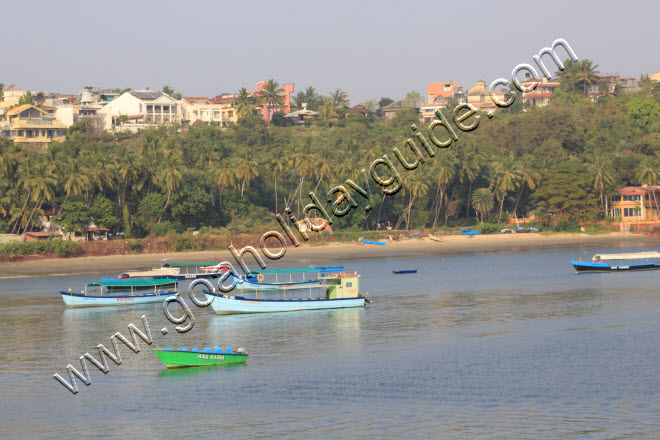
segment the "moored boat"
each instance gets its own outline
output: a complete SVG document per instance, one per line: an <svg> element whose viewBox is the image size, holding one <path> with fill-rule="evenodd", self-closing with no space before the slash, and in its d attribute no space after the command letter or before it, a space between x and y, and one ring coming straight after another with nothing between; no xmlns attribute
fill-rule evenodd
<svg viewBox="0 0 660 440"><path fill-rule="evenodd" d="M410 274L417 273L417 272L416 268L415 270L394 270L393 273L396 274Z"/></svg>
<svg viewBox="0 0 660 440"><path fill-rule="evenodd" d="M385 241L376 241L365 239L361 237L359 240L360 241L363 243L367 244L378 245L385 245L388 243Z"/></svg>
<svg viewBox="0 0 660 440"><path fill-rule="evenodd" d="M571 260L571 263L574 267L577 273L596 272L630 271L643 270L660 269L660 252L642 252L638 253L604 254L595 254L591 262L587 262Z"/></svg>
<svg viewBox="0 0 660 440"><path fill-rule="evenodd" d="M248 355L244 349L239 347L235 352L229 346L224 352L220 347L215 347L212 351L209 347L201 350L198 348L194 348L189 351L185 348L181 348L176 350L172 348L158 348L153 351L166 368L176 368L196 366L223 365L241 363L245 363L247 359Z"/></svg>
<svg viewBox="0 0 660 440"><path fill-rule="evenodd" d="M84 292L76 293L71 290L65 291L59 291L67 307L85 307L151 303L164 301L166 297L178 295L177 280L171 279L137 280L115 280L105 279L104 281L86 284Z"/></svg>
<svg viewBox="0 0 660 440"><path fill-rule="evenodd" d="M120 274L119 278L169 278L179 280L190 280L202 278L217 278L222 270L227 270L217 262L202 262L180 263L169 263L165 262L160 268L154 268L150 270L140 271L130 271Z"/></svg>
<svg viewBox="0 0 660 440"><path fill-rule="evenodd" d="M359 293L359 275L355 274L338 273L319 277L317 285L305 287L289 287L285 286L278 289L266 290L255 290L246 293L242 290L238 290L239 295L231 295L213 291L204 291L205 295L211 306L218 314L255 313L312 310L355 307L365 306L366 298ZM277 298L272 297L277 293Z"/></svg>

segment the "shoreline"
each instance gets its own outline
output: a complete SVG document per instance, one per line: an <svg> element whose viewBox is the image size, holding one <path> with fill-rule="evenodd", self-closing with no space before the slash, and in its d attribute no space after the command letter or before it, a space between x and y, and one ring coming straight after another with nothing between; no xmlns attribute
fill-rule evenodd
<svg viewBox="0 0 660 440"><path fill-rule="evenodd" d="M578 233L538 234L501 234L469 236L445 236L443 242L434 242L427 237L403 241L387 241L387 246L375 246L355 242L318 245L303 245L298 248L289 247L281 260L269 260L261 255L267 265L307 264L361 258L378 258L407 257L495 252L527 251L540 249L594 247L660 245L660 237L617 232L608 234L592 235ZM165 258L178 262L225 261L236 263L230 251L199 251L172 253L114 255L109 256L35 260L15 263L10 262L0 264L0 278L15 278L35 276L55 276L94 273L106 273L155 267L159 267ZM245 254L245 262L251 266L256 263L250 254Z"/></svg>

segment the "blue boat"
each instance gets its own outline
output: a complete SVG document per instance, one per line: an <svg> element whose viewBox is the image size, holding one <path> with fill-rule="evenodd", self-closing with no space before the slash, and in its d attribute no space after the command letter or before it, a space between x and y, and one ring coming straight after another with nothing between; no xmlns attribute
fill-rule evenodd
<svg viewBox="0 0 660 440"><path fill-rule="evenodd" d="M385 245L388 243L385 241L375 241L369 240L362 238L358 239L365 244L381 245Z"/></svg>
<svg viewBox="0 0 660 440"><path fill-rule="evenodd" d="M154 268L150 270L140 271L131 271L120 274L119 278L143 278L160 279L167 278L179 280L191 280L203 278L217 278L221 275L223 268L218 262L203 262L181 263L169 263L165 262L160 268Z"/></svg>
<svg viewBox="0 0 660 440"><path fill-rule="evenodd" d="M461 228L459 232L459 235L472 236L477 235L479 234L479 230L475 230L474 227L463 227L465 228Z"/></svg>
<svg viewBox="0 0 660 440"><path fill-rule="evenodd" d="M90 283L85 286L85 290L75 294L71 289L67 291L60 291L63 300L67 307L84 307L151 303L164 301L166 297L178 295L177 286L177 280L171 279L141 280L115 280L105 279L99 283Z"/></svg>
<svg viewBox="0 0 660 440"><path fill-rule="evenodd" d="M313 269L320 272L341 272L345 270L345 267L341 266L310 266L310 269Z"/></svg>
<svg viewBox="0 0 660 440"><path fill-rule="evenodd" d="M639 253L605 254L597 254L593 257L591 262L584 262L580 260L577 261L571 260L571 263L574 267L577 273L598 272L609 272L630 271L645 270L660 269L660 252L643 252Z"/></svg>
<svg viewBox="0 0 660 440"><path fill-rule="evenodd" d="M264 291L260 290L253 291L251 295L234 295L224 294L220 292L203 290L207 299L217 314L254 313L263 313L293 311L361 307L365 305L366 298L359 293L359 275L342 273L319 277L319 283L306 289L298 286L281 288L277 290ZM278 293L278 298L272 298L273 293Z"/></svg>
<svg viewBox="0 0 660 440"><path fill-rule="evenodd" d="M408 274L417 273L417 270L401 270L397 271L393 271L394 274Z"/></svg>

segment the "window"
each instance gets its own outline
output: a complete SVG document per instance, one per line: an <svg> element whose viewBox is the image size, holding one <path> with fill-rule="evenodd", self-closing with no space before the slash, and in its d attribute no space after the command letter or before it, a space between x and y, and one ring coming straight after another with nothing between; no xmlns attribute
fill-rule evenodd
<svg viewBox="0 0 660 440"><path fill-rule="evenodd" d="M352 282L347 282L346 285L347 289L348 288L352 287Z"/></svg>
<svg viewBox="0 0 660 440"><path fill-rule="evenodd" d="M139 112L142 113L143 113L143 105L141 102L139 105Z"/></svg>
<svg viewBox="0 0 660 440"><path fill-rule="evenodd" d="M624 195L623 197L623 201L640 201L640 195Z"/></svg>
<svg viewBox="0 0 660 440"><path fill-rule="evenodd" d="M624 208L624 217L641 217L641 209L638 208L640 207L636 207L634 208ZM639 213L634 212L636 211L639 211Z"/></svg>
<svg viewBox="0 0 660 440"><path fill-rule="evenodd" d="M621 216L621 208L614 208L612 211L612 217L617 217Z"/></svg>

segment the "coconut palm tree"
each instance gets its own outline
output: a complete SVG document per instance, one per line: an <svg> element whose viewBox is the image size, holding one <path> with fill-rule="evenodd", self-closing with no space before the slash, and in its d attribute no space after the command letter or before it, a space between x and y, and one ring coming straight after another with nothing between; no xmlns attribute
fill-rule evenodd
<svg viewBox="0 0 660 440"><path fill-rule="evenodd" d="M614 171L611 165L611 162L602 155L597 155L593 157L592 161L588 166L593 175L594 181L594 189L598 190L600 195L601 203L606 215L607 215L604 198L604 194L607 188L613 184L614 180Z"/></svg>
<svg viewBox="0 0 660 440"><path fill-rule="evenodd" d="M171 153L166 159L158 175L158 180L161 187L166 189L168 194L165 206L164 207L163 212L167 209L171 197L171 193L181 184L183 176L182 171L183 168L179 156ZM157 222L160 223L162 215Z"/></svg>
<svg viewBox="0 0 660 440"><path fill-rule="evenodd" d="M259 163L255 160L251 158L249 154L246 153L244 157L237 160L237 164L236 168L237 170L236 175L241 181L241 196L243 195L246 184L249 184L250 180L255 177L259 176Z"/></svg>
<svg viewBox="0 0 660 440"><path fill-rule="evenodd" d="M268 167L274 179L275 191L275 213L279 212L278 209L277 178L284 172L285 168L285 159L279 157L275 157L271 159Z"/></svg>
<svg viewBox="0 0 660 440"><path fill-rule="evenodd" d="M346 92L339 88L332 92L330 93L330 97L333 101L336 107L348 107L349 103L349 102L346 98Z"/></svg>
<svg viewBox="0 0 660 440"><path fill-rule="evenodd" d="M220 192L219 201L220 206L224 189L228 187L233 187L234 185L236 175L233 167L230 166L225 159L216 169L215 176L215 184L221 188Z"/></svg>
<svg viewBox="0 0 660 440"><path fill-rule="evenodd" d="M521 181L519 194L513 211L514 215L516 214L517 207L521 198L525 186L531 190L534 190L541 180L541 174L537 171L533 165L532 158L530 155L525 155L519 160L518 167L520 173Z"/></svg>
<svg viewBox="0 0 660 440"><path fill-rule="evenodd" d="M521 176L518 166L513 155L510 151L504 150L496 160L493 165L494 171L494 178L496 182L494 192L500 199L500 204L498 222L500 222L502 214L504 201L508 192L516 189L519 183Z"/></svg>
<svg viewBox="0 0 660 440"><path fill-rule="evenodd" d="M268 121L270 121L271 111L269 110L284 106L284 93L283 89L281 89L279 84L272 79L269 79L264 87L259 92L259 96L258 103L263 106L267 106L268 116Z"/></svg>
<svg viewBox="0 0 660 440"><path fill-rule="evenodd" d="M239 119L247 117L253 114L253 112L255 105L255 100L253 96L244 87L239 90L236 106L237 115Z"/></svg>
<svg viewBox="0 0 660 440"><path fill-rule="evenodd" d="M433 206L435 207L434 213L433 228L436 227L438 218L443 204L446 190L449 184L454 178L456 174L456 163L453 154L446 152L435 159L431 169L431 175L433 180L438 184Z"/></svg>
<svg viewBox="0 0 660 440"><path fill-rule="evenodd" d="M74 157L69 163L64 172L64 189L66 193L66 197L58 214L61 213L70 195L72 194L76 196L80 195L90 187L90 183L88 178L82 165L78 159Z"/></svg>
<svg viewBox="0 0 660 440"><path fill-rule="evenodd" d="M473 192L472 197L472 205L475 210L481 214L481 223L485 222L484 221L484 215L492 209L494 205L493 193L487 188L478 188Z"/></svg>
<svg viewBox="0 0 660 440"><path fill-rule="evenodd" d="M338 114L336 110L334 101L332 99L328 98L318 110L320 120L326 125L331 126L338 122Z"/></svg>
<svg viewBox="0 0 660 440"><path fill-rule="evenodd" d="M657 160L648 158L639 165L636 171L636 177L640 184L651 187L653 197L656 211L656 216L660 214L660 208L659 210L656 195L656 190L655 186L657 185L660 178L660 167Z"/></svg>
<svg viewBox="0 0 660 440"><path fill-rule="evenodd" d="M57 183L57 180L54 173L50 171L49 167L46 164L42 163L37 165L35 172L35 177L33 181L33 185L32 200L36 203L27 222L28 226L29 225L36 211L41 208L44 201L51 201L54 197L54 189Z"/></svg>

